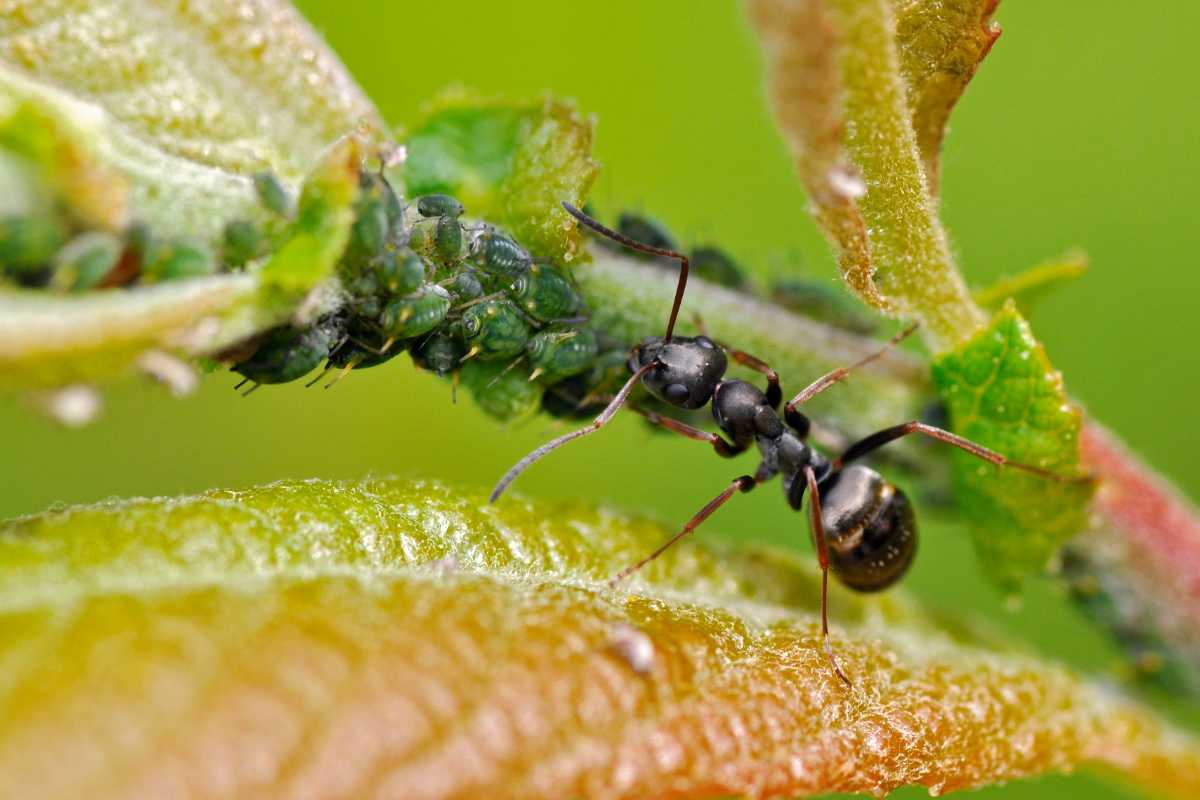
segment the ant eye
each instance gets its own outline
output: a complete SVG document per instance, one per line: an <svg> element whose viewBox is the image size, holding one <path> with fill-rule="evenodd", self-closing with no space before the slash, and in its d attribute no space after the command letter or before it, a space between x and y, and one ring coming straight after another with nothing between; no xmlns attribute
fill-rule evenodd
<svg viewBox="0 0 1200 800"><path fill-rule="evenodd" d="M686 385L679 383L675 383L667 386L663 389L663 395L666 400L672 404L676 404L684 402L690 398L690 391Z"/></svg>

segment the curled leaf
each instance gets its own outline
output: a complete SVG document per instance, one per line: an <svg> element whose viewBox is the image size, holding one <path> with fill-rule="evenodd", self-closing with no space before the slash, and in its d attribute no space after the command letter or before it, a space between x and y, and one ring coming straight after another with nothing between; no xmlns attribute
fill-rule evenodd
<svg viewBox="0 0 1200 800"><path fill-rule="evenodd" d="M403 173L408 194L451 193L465 203L468 213L501 225L538 256L549 257L564 263L580 258L583 240L574 221L561 207L562 200L582 206L599 169L591 154L594 125L567 102L550 98L537 102L511 103L482 100L465 95L451 95L434 106L407 137L408 156Z"/></svg>
<svg viewBox="0 0 1200 800"><path fill-rule="evenodd" d="M1066 396L1060 373L1053 369L1044 351L1011 301L994 318L991 325L964 346L939 358L933 365L934 383L946 402L955 431L1016 461L1066 477L1080 477L1079 438L1082 415ZM975 545L990 576L1007 589L1014 589L1024 575L1043 570L1055 552L1068 539L1087 527L1086 511L1094 486L1090 483L1065 483L989 464L964 452L956 452L956 499L970 524Z"/></svg>
<svg viewBox="0 0 1200 800"><path fill-rule="evenodd" d="M0 792L13 796L72 797L291 795L430 798L489 796L616 798L809 795L834 791L884 792L911 782L946 791L1090 763L1105 765L1149 786L1187 798L1200 789L1200 758L1193 740L1125 699L1052 666L952 643L931 631L905 603L834 594L836 648L857 686L849 691L831 674L819 643L815 570L776 553L714 553L697 542L675 549L623 593L605 589L603 579L667 535L663 527L576 505L491 507L435 484L377 480L354 483L291 483L170 500L116 502L19 519L0 528Z"/></svg>
<svg viewBox="0 0 1200 800"><path fill-rule="evenodd" d="M114 291L65 296L30 290L0 290L0 389L45 389L108 379L124 373L154 350L192 358L211 354L298 315L312 316L331 307L337 301L331 286L322 291L318 284L330 275L348 240L363 145L356 137L347 137L329 149L303 187L297 219L290 225L284 241L263 267L244 274L226 274Z"/></svg>
<svg viewBox="0 0 1200 800"><path fill-rule="evenodd" d="M234 3L212 0L175 4L167 8L150 0L13 0L0 18L0 94L31 100L62 115L78 127L102 166L122 174L131 182L131 213L165 235L216 237L227 220L251 217L258 213L249 174L270 169L294 186L308 173L321 151L333 141L356 128L379 140L384 127L376 111L331 52L296 11L284 0L250 0Z"/></svg>
<svg viewBox="0 0 1200 800"><path fill-rule="evenodd" d="M926 322L927 336L939 351L968 339L984 321L954 265L928 184L901 68L905 40L897 40L892 4L884 0L751 0L750 12L764 45L772 101L818 220L835 246L844 278L863 300L884 312L917 317Z"/></svg>
<svg viewBox="0 0 1200 800"><path fill-rule="evenodd" d="M1000 34L1000 30L991 18L1000 0L892 0L896 21L896 34L912 122L931 195L937 197L940 153L948 119L953 107Z"/></svg>

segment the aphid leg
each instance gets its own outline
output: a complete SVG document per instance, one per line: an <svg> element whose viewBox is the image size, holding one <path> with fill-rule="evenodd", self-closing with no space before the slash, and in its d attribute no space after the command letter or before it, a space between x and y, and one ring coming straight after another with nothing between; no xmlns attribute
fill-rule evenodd
<svg viewBox="0 0 1200 800"><path fill-rule="evenodd" d="M328 365L312 380L304 384L304 388L310 388L319 382L335 368L331 365Z"/></svg>
<svg viewBox="0 0 1200 800"><path fill-rule="evenodd" d="M452 376L451 381L451 388L452 404L456 404L457 400L457 390L459 383L460 375L459 371L455 371Z"/></svg>
<svg viewBox="0 0 1200 800"><path fill-rule="evenodd" d="M246 383L250 381L250 378L244 378L234 386L235 391L240 390L242 386Z"/></svg>
<svg viewBox="0 0 1200 800"><path fill-rule="evenodd" d="M723 491L707 504L686 523L681 530L647 556L622 570L609 581L609 586L615 586L656 558L695 529L738 492L747 493L759 484L753 476L744 475L737 478Z"/></svg>
<svg viewBox="0 0 1200 800"><path fill-rule="evenodd" d="M493 490L488 501L494 503L513 481L527 468L554 450L575 439L594 433L604 427L616 414L646 372L655 366L656 362L651 361L634 372L614 398L589 426L563 435L539 447L524 457L504 475Z"/></svg>
<svg viewBox="0 0 1200 800"><path fill-rule="evenodd" d="M332 380L325 384L324 388L329 389L341 381L356 366L362 361L362 356L355 356L339 370Z"/></svg>
<svg viewBox="0 0 1200 800"><path fill-rule="evenodd" d="M688 256L670 249L654 247L635 240L607 227L570 204L563 201L562 207L579 222L597 233L636 251L675 259L680 262L680 271L673 304L664 338L668 341L672 339L674 329L685 291L688 278L690 263Z"/></svg>
<svg viewBox="0 0 1200 800"><path fill-rule="evenodd" d="M263 384L259 383L255 383L254 385L242 393L241 395L243 398L247 397L253 393L260 388Z"/></svg>
<svg viewBox="0 0 1200 800"><path fill-rule="evenodd" d="M1005 456L970 440L940 428L917 421L912 421L881 430L852 444L833 462L833 469L839 469L844 464L861 457L907 435L919 433L951 445L992 464L1016 469L1048 479L1064 483L1088 483L1095 479L1091 475L1073 476L1063 475L1035 466L1012 461Z"/></svg>
<svg viewBox="0 0 1200 800"><path fill-rule="evenodd" d="M745 451L748 446L738 446L728 442L718 434L705 431L669 417L662 416L656 412L631 405L630 409L642 415L648 422L693 440L710 443L716 453L723 457L734 457Z"/></svg>
<svg viewBox="0 0 1200 800"><path fill-rule="evenodd" d="M809 496L810 528L818 558L822 576L821 593L821 624L824 650L835 673L849 688L852 684L837 662L830 640L828 625L828 584L829 566L828 547L822 519L819 491L814 471L811 466L805 466L805 475Z"/></svg>
<svg viewBox="0 0 1200 800"><path fill-rule="evenodd" d="M785 406L785 417L791 415L796 408L845 378L850 372L863 366L879 358L917 330L919 323L914 323L895 335L879 350L846 367L836 369L822 376L804 389Z"/></svg>

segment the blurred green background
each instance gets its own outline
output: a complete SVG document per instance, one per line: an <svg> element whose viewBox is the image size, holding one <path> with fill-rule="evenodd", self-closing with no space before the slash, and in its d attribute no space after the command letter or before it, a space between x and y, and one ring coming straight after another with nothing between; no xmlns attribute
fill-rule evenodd
<svg viewBox="0 0 1200 800"><path fill-rule="evenodd" d="M1195 48L1184 43L1200 24L1200 6L1181 0L1132 5L1115 2L1009 3L997 15L1005 31L954 115L943 161L945 219L968 280L977 286L1082 244L1093 258L1089 275L1049 296L1032 321L1076 398L1193 497L1200 497L1200 439L1194 427L1200 376L1200 315L1197 311L1200 189L1200 106L1195 99ZM805 200L765 104L758 53L738 3L724 0L609 0L603 3L467 1L436 3L301 0L299 4L392 121L403 125L437 91L451 82L518 97L549 91L573 98L598 120L597 154L605 166L593 200L604 214L628 206L658 215L685 240L719 241L763 278L786 259L802 259L811 275L835 279L826 244L804 213ZM451 405L449 385L413 371L406 361L356 374L328 391L293 384L238 397L232 374L209 375L198 394L179 401L135 380L112 390L103 419L83 431L60 430L11 399L0 400L0 441L7 443L0 488L0 518L34 512L55 504L243 486L281 478L414 474L482 488L552 430L544 418L507 430L482 417L467 400ZM700 455L695 444L651 435L632 419L602 436L557 455L555 468L533 471L520 487L526 494L581 495L676 523L693 512L742 468ZM926 523L920 557L907 586L937 608L977 611L1044 652L1087 668L1110 669L1117 658L1100 635L1085 629L1048 583L1028 586L1021 609L1011 612L983 580L963 530ZM808 548L803 522L770 488L729 506L701 533ZM985 790L979 798L1132 797L1091 777L1056 777Z"/></svg>

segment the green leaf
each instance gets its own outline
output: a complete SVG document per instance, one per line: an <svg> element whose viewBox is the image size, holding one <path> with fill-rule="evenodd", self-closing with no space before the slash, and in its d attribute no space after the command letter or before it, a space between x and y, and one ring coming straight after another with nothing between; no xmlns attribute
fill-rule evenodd
<svg viewBox="0 0 1200 800"><path fill-rule="evenodd" d="M445 192L460 198L470 214L506 228L533 253L565 264L582 256L582 238L572 218L560 207L563 201L582 206L599 169L591 154L593 125L566 102L548 98L539 102L509 103L481 100L468 95L453 95L437 103L408 136L404 180L410 196Z"/></svg>
<svg viewBox="0 0 1200 800"><path fill-rule="evenodd" d="M944 792L1095 762L1151 787L1190 798L1200 791L1200 752L1193 738L1125 699L1053 666L954 642L936 633L901 597L860 599L835 589L833 647L857 686L849 691L833 676L823 652L815 610L820 594L812 559L758 551L713 551L700 538L675 548L619 592L603 581L670 533L661 526L574 503L484 505L482 497L431 483L372 480L352 483L296 482L182 498L112 502L51 512L0 526L0 795L25 797L310 795L317 796L649 797L790 796L842 791L881 793L911 782Z"/></svg>
<svg viewBox="0 0 1200 800"><path fill-rule="evenodd" d="M933 382L948 405L955 431L1016 461L1066 476L1080 476L1079 439L1082 415L1066 395L1060 374L1053 369L1044 351L1011 301L996 316L989 327L959 349L943 356L933 363ZM957 502L968 520L980 559L992 578L1007 589L1015 589L1022 577L1042 570L1062 543L1086 528L1087 505L1095 487L1090 483L1061 483L1007 468L998 468L962 452L955 453Z"/></svg>

